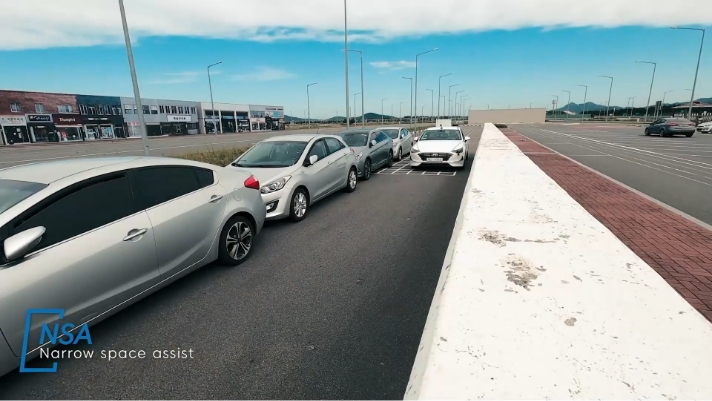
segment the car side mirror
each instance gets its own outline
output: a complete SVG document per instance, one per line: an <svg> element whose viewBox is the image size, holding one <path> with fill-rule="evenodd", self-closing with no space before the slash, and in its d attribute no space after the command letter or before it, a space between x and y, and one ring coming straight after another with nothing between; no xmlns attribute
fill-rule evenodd
<svg viewBox="0 0 712 401"><path fill-rule="evenodd" d="M376 145L377 143L377 142L375 139L370 142L370 147L372 147Z"/></svg>
<svg viewBox="0 0 712 401"><path fill-rule="evenodd" d="M43 236L46 231L45 227L39 226L23 231L8 238L3 242L5 256L10 261L18 259L24 256L37 246L40 242Z"/></svg>
<svg viewBox="0 0 712 401"><path fill-rule="evenodd" d="M419 137L415 136L414 138L413 136L413 139L416 143L419 139Z"/></svg>
<svg viewBox="0 0 712 401"><path fill-rule="evenodd" d="M314 164L318 161L318 157L317 155L313 155L311 156L305 160L304 166L308 167Z"/></svg>
<svg viewBox="0 0 712 401"><path fill-rule="evenodd" d="M465 141L469 141L471 138L469 136L465 136Z"/></svg>

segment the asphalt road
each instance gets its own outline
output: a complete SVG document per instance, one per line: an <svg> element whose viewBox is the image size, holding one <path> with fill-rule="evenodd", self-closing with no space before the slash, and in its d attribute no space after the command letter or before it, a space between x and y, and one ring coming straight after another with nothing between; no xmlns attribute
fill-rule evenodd
<svg viewBox="0 0 712 401"><path fill-rule="evenodd" d="M534 140L581 163L708 224L712 224L712 135L696 133L691 139L681 136L662 138L658 136L644 136L644 127L629 127L622 125L597 125L593 124L581 125L544 124L540 125L512 125L513 129Z"/></svg>
<svg viewBox="0 0 712 401"><path fill-rule="evenodd" d="M360 181L354 194L339 193L315 205L303 223L276 222L267 223L249 260L236 269L211 264L93 327L91 349L139 350L193 349L193 359L175 360L63 360L57 374L22 374L14 372L0 379L0 397L12 399L400 399L404 394L479 138L482 128L467 127L472 140L467 168L452 175L398 174L374 174L369 182Z"/></svg>

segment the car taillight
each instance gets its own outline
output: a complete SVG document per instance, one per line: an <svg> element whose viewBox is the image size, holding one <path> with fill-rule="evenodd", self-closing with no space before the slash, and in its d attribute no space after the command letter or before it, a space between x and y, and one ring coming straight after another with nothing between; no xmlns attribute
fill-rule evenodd
<svg viewBox="0 0 712 401"><path fill-rule="evenodd" d="M679 124L675 123L669 123L666 125L671 126L676 126Z"/></svg>
<svg viewBox="0 0 712 401"><path fill-rule="evenodd" d="M258 180L253 176L252 175L247 179L245 180L244 185L247 188L255 189L256 190L260 190L260 184Z"/></svg>

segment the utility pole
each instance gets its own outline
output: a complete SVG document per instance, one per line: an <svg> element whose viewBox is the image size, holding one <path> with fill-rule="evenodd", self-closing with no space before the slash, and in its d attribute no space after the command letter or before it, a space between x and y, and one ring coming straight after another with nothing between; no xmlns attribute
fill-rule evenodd
<svg viewBox="0 0 712 401"><path fill-rule="evenodd" d="M696 69L691 96L690 105L689 103L688 119L692 119L692 108L694 100L696 86L701 58L706 30L698 28L676 27L671 28L673 29L688 30L692 30L701 31L702 35L700 47Z"/></svg>
<svg viewBox="0 0 712 401"><path fill-rule="evenodd" d="M438 119L441 117L440 112L440 100L442 96L441 95L441 80L444 76L445 77L452 75L452 73L450 73L443 75L439 76L438 85L439 104L438 105L438 113L437 117ZM445 105L443 101L443 110Z"/></svg>
<svg viewBox="0 0 712 401"><path fill-rule="evenodd" d="M585 88L585 91L583 105L583 109L581 118L583 122L583 120L585 115L586 107L587 89L587 85L577 85Z"/></svg>
<svg viewBox="0 0 712 401"><path fill-rule="evenodd" d="M609 117L610 104L612 89L613 82L614 78L610 76L602 76L604 75L598 77L601 77L610 79L609 95L608 100L606 107L606 121L608 121ZM615 111L614 113L614 118L615 116Z"/></svg>

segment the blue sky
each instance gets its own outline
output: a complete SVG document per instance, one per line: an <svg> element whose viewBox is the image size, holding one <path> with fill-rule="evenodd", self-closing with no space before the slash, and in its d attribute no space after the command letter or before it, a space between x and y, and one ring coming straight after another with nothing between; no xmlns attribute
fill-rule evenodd
<svg viewBox="0 0 712 401"><path fill-rule="evenodd" d="M461 90L469 97L464 103L473 108L542 107L551 105L552 95L559 95L559 104L564 105L569 97L563 90L572 90L571 102L582 103L585 89L577 84L588 85L588 101L603 103L608 98L608 81L598 75L610 75L615 77L611 104L625 106L630 96L636 96L635 105L646 104L652 71L652 65L636 64L636 60L658 62L652 101L661 99L664 91L676 91L667 95L666 101L688 101L693 81L700 41L700 32L672 30L668 28L624 27L611 28L581 27L549 29L523 26L509 30L483 27L477 31L446 32L445 28L420 35L392 33L377 40L360 36L363 31L355 30L349 48L363 50L365 111L380 113L382 97L385 113L398 115L401 104L404 116L410 111L410 82L400 77L414 77L415 54L437 47L438 51L419 57L418 113L431 114L431 94L425 89L434 89L437 98L438 75L453 73L442 80L442 95L447 97L449 85L457 84L451 94ZM345 114L345 95L343 41L338 43L339 31L333 31L331 38L315 35L293 38L264 40L236 37L215 40L208 35L154 34L137 30L133 49L142 97L209 101L206 65L219 61L224 64L213 68L213 93L216 102L284 105L286 114L302 117L307 106L306 85L315 81L319 83L310 88L312 117L322 118ZM108 40L104 43L78 42L75 38L64 43L52 43L0 51L0 88L22 90L132 96L132 89L125 48L120 40ZM704 50L695 98L712 96L712 51L709 38ZM353 93L360 92L360 67L358 53L349 53L350 104L353 108ZM361 99L357 96L357 114L361 114Z"/></svg>

